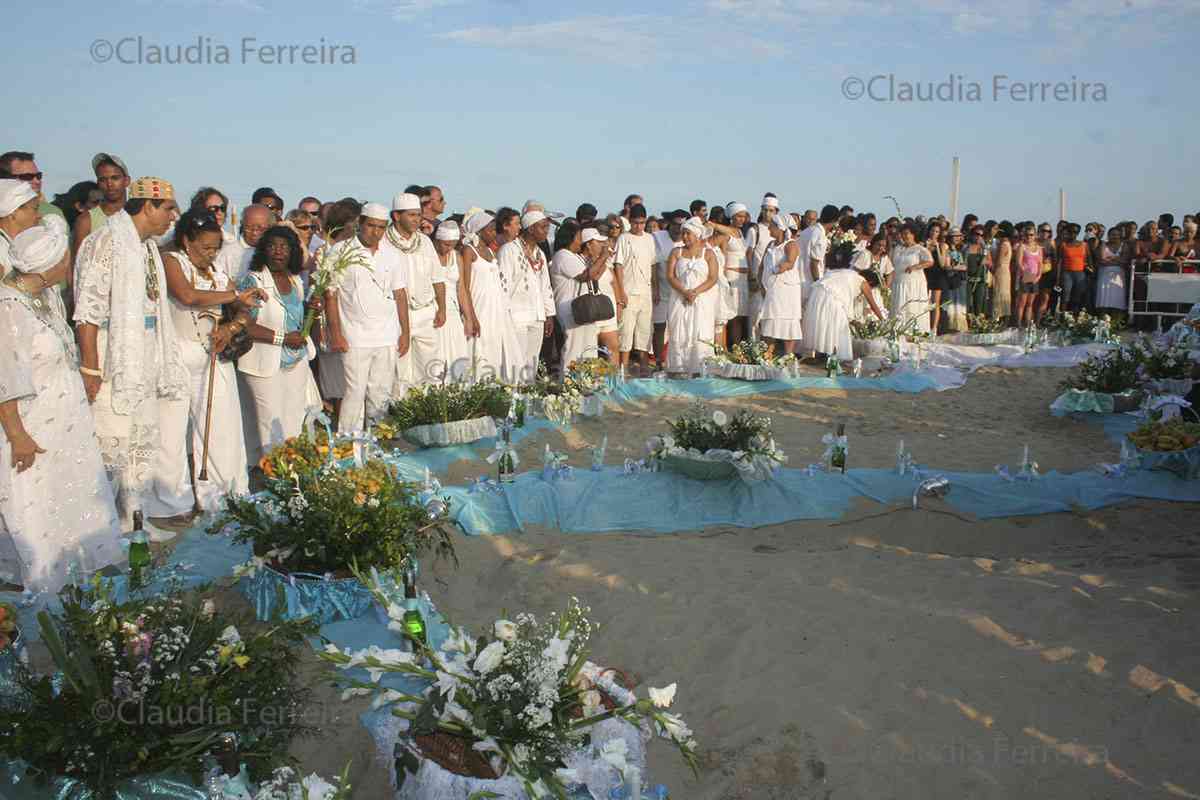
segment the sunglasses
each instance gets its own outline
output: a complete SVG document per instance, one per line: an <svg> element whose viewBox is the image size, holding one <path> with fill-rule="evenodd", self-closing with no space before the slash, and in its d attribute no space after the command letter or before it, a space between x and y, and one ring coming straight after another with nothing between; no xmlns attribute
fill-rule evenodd
<svg viewBox="0 0 1200 800"><path fill-rule="evenodd" d="M207 206L206 210L212 213L223 213L227 210L227 206L223 204L219 205L215 205Z"/></svg>
<svg viewBox="0 0 1200 800"><path fill-rule="evenodd" d="M315 226L311 224L306 225L297 225L295 226L298 230L309 231L313 230Z"/></svg>
<svg viewBox="0 0 1200 800"><path fill-rule="evenodd" d="M43 172L13 174L11 177L14 179L26 182L31 182L37 180L41 180L43 177Z"/></svg>
<svg viewBox="0 0 1200 800"><path fill-rule="evenodd" d="M262 205L266 206L269 209L277 213L282 210L282 205L276 205L263 201Z"/></svg>

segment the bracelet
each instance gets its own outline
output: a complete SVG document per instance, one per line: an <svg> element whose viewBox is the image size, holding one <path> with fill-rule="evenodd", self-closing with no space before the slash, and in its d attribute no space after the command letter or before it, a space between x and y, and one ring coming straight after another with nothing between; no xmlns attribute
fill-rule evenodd
<svg viewBox="0 0 1200 800"><path fill-rule="evenodd" d="M282 346L284 339L284 333L280 331L276 331L274 334L273 341L274 346Z"/></svg>
<svg viewBox="0 0 1200 800"><path fill-rule="evenodd" d="M103 377L103 373L101 370L88 368L89 367L79 366L79 371L83 374L90 376L97 377Z"/></svg>

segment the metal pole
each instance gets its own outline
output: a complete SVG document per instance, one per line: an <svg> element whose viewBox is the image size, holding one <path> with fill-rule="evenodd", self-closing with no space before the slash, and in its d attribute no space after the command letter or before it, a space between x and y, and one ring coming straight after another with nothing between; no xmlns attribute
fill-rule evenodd
<svg viewBox="0 0 1200 800"><path fill-rule="evenodd" d="M1066 220L1066 196L1065 189L1060 188L1059 195L1059 208L1060 212L1059 217L1060 220Z"/></svg>

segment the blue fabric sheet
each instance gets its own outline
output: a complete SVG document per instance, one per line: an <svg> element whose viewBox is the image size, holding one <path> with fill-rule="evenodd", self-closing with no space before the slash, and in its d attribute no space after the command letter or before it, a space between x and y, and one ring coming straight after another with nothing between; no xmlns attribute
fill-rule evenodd
<svg viewBox="0 0 1200 800"><path fill-rule="evenodd" d="M461 460L473 461L482 459L494 450L497 439L492 437L467 444L436 448L427 448L411 451L393 450L387 457L388 462L395 465L401 478L410 481L419 481L423 479L425 467L432 473L445 473L451 464ZM546 419L527 418L525 426L521 428L514 428L511 434L511 440L516 443L538 431L558 426Z"/></svg>
<svg viewBox="0 0 1200 800"><path fill-rule="evenodd" d="M830 378L811 376L765 381L747 381L719 378L668 380L645 379L631 380L615 385L608 397L618 401L641 400L657 397L692 397L702 399L714 399L802 389L829 389L891 391L907 393L917 393L946 386L932 375L923 372L901 371L877 378L856 378L845 376Z"/></svg>

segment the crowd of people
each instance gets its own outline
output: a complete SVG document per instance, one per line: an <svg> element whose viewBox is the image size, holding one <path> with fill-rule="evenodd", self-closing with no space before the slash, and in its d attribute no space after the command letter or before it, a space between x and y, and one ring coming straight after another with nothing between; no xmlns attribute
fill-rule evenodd
<svg viewBox="0 0 1200 800"><path fill-rule="evenodd" d="M165 178L132 176L121 157L101 152L91 160L94 177L47 202L33 153L13 151L0 155L0 322L11 339L0 358L0 520L0 579L54 590L73 561L106 564L120 557L119 537L141 511L152 538L163 540L230 492L244 492L263 453L300 431L309 415L325 408L343 434L364 431L413 386L490 379L518 385L564 370L580 358L605 357L635 377L660 370L679 377L700 373L703 359L746 340L767 339L775 353L850 358L850 321L894 318L923 333L967 330L969 313L1025 326L1056 308L1125 308L1130 264L1136 259L1192 261L1199 245L1193 215L1176 228L1169 213L1141 228L1124 221L1113 226L984 221L970 214L955 228L942 217L885 219L843 205L787 214L775 194L764 195L755 213L739 202L649 213L643 196L632 194L610 215L585 202L568 217L538 203L446 214L446 198L438 186L408 186L388 203L303 197L291 210L275 190L260 187L238 218L226 192L201 186L185 204Z"/></svg>

